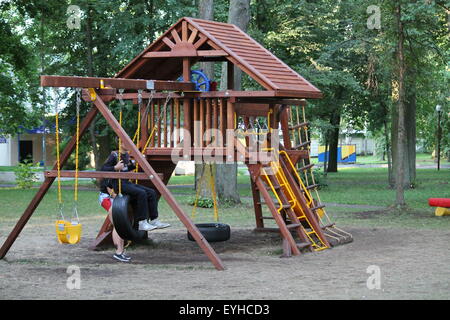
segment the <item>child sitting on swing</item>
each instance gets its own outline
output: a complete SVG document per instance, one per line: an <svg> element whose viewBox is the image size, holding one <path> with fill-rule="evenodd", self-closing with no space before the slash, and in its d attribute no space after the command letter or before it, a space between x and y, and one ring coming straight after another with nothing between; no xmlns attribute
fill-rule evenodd
<svg viewBox="0 0 450 320"><path fill-rule="evenodd" d="M157 229L168 228L170 224L162 222L158 219L157 199L157 195L154 189L130 182L128 179L121 179L121 192L128 195L137 202L134 211L135 217L139 225L139 230L150 231ZM120 162L118 152L113 151L103 165L100 171L117 171L126 172L134 170L135 166L134 162L129 158L128 150L125 145L121 142L121 151ZM118 183L117 179L103 179L100 192L99 203L107 210L112 223L112 202L115 197ZM124 254L124 242L114 228L113 233L113 240L117 248L116 253L113 257L120 261L127 262L131 261L130 257ZM150 218L151 221L146 220Z"/></svg>

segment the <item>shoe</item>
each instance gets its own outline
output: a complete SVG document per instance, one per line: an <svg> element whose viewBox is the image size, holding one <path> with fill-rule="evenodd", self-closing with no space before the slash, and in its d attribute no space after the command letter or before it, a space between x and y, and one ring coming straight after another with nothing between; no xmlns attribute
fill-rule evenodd
<svg viewBox="0 0 450 320"><path fill-rule="evenodd" d="M139 230L144 231L149 231L153 230L157 228L158 227L154 225L147 222L149 221L146 220L141 220L143 221L139 221Z"/></svg>
<svg viewBox="0 0 450 320"><path fill-rule="evenodd" d="M124 262L129 262L131 261L131 257L128 256L123 253L121 254L117 254L117 253L113 255L113 258L119 261Z"/></svg>
<svg viewBox="0 0 450 320"><path fill-rule="evenodd" d="M154 226L159 229L161 229L166 228L171 226L170 224L162 222L157 219L155 219L151 221L148 223Z"/></svg>

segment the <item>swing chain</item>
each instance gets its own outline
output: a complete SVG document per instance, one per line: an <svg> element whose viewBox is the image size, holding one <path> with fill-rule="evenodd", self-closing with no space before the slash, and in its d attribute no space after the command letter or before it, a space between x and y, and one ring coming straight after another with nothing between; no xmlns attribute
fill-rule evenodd
<svg viewBox="0 0 450 320"><path fill-rule="evenodd" d="M61 184L60 163L59 140L59 106L58 108L59 102L59 96L57 88L53 88L53 89L55 96L54 108L55 110L55 134L56 146L57 174L57 178L58 194L57 192L59 218L61 217L64 221L63 208L63 204L61 190Z"/></svg>
<svg viewBox="0 0 450 320"><path fill-rule="evenodd" d="M79 223L78 208L78 182L79 160L79 122L80 116L81 94L81 88L76 88L76 143L75 166L75 171L74 202L74 206L73 210L72 221L74 216L76 218L76 222Z"/></svg>
<svg viewBox="0 0 450 320"><path fill-rule="evenodd" d="M125 103L123 99L123 97L124 89L118 89L119 95L119 101L121 105L121 106L125 105Z"/></svg>
<svg viewBox="0 0 450 320"><path fill-rule="evenodd" d="M165 109L168 103L172 97L171 98L172 92L169 91L168 95L167 96L165 101L164 108Z"/></svg>
<svg viewBox="0 0 450 320"><path fill-rule="evenodd" d="M81 88L76 88L76 113L78 117L79 115L81 100Z"/></svg>
<svg viewBox="0 0 450 320"><path fill-rule="evenodd" d="M152 101L154 96L155 90L151 90L150 92L150 96L146 106L146 112L148 113L150 105Z"/></svg>
<svg viewBox="0 0 450 320"><path fill-rule="evenodd" d="M143 90L141 89L139 89L138 92L138 104L140 108L142 104L142 94Z"/></svg>
<svg viewBox="0 0 450 320"><path fill-rule="evenodd" d="M56 87L53 88L53 89L55 96L54 102L54 106L55 114L58 114L59 110L58 106L59 104L59 95L58 91Z"/></svg>
<svg viewBox="0 0 450 320"><path fill-rule="evenodd" d="M158 123L161 118L166 112L166 108L169 101L172 97L171 96L171 92L169 92L167 96L163 107L160 111L157 118L155 123ZM157 126L155 125L154 125L150 134L145 144L143 150L142 148L142 153L144 153L152 138L154 133ZM152 91L150 100L153 99L153 91Z"/></svg>

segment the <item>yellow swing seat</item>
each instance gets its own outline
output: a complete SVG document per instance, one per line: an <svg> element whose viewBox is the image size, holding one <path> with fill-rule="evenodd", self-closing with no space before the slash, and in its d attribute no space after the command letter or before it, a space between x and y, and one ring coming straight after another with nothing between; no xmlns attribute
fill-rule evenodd
<svg viewBox="0 0 450 320"><path fill-rule="evenodd" d="M82 224L75 221L71 222L64 220L57 220L55 223L55 227L58 241L62 244L76 244L80 241L82 232Z"/></svg>

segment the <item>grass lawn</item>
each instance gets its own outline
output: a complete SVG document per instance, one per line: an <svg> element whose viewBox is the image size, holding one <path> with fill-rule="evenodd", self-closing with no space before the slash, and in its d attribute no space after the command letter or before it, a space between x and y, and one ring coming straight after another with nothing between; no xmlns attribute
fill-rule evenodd
<svg viewBox="0 0 450 320"><path fill-rule="evenodd" d="M415 189L407 190L405 196L409 209L401 212L389 207L395 202L395 190L390 189L387 184L387 168L347 168L340 169L338 173L329 173L326 180L327 185L318 192L322 201L327 204L327 214L340 225L381 226L421 228L450 228L450 217L434 217L434 208L429 207L427 201L431 197L450 197L449 172L447 168L438 172L434 169L417 169L417 184ZM242 204L234 207L219 207L220 220L234 226L251 227L255 225L252 199L248 175L240 174L238 177L239 191L242 198ZM12 224L16 222L36 192L36 189L22 190L11 188L0 188L0 200L2 204L1 223ZM171 180L169 186L177 200L186 212L191 216L192 208L188 201L196 195L192 187L183 185L192 185L194 181L194 176L174 176ZM94 217L104 216L104 212L97 202L97 190L79 190L78 211L82 220L88 220ZM52 187L42 201L33 217L51 223L57 215L56 188ZM181 224L166 202L162 200L158 206L163 217L176 226ZM213 222L213 210L198 208L195 222ZM68 217L72 209L73 189L63 189L63 196ZM263 207L264 215L270 215L267 208ZM64 181L63 185L72 185L72 181ZM91 181L83 181L88 185L94 186ZM273 222L268 221L268 227Z"/></svg>

